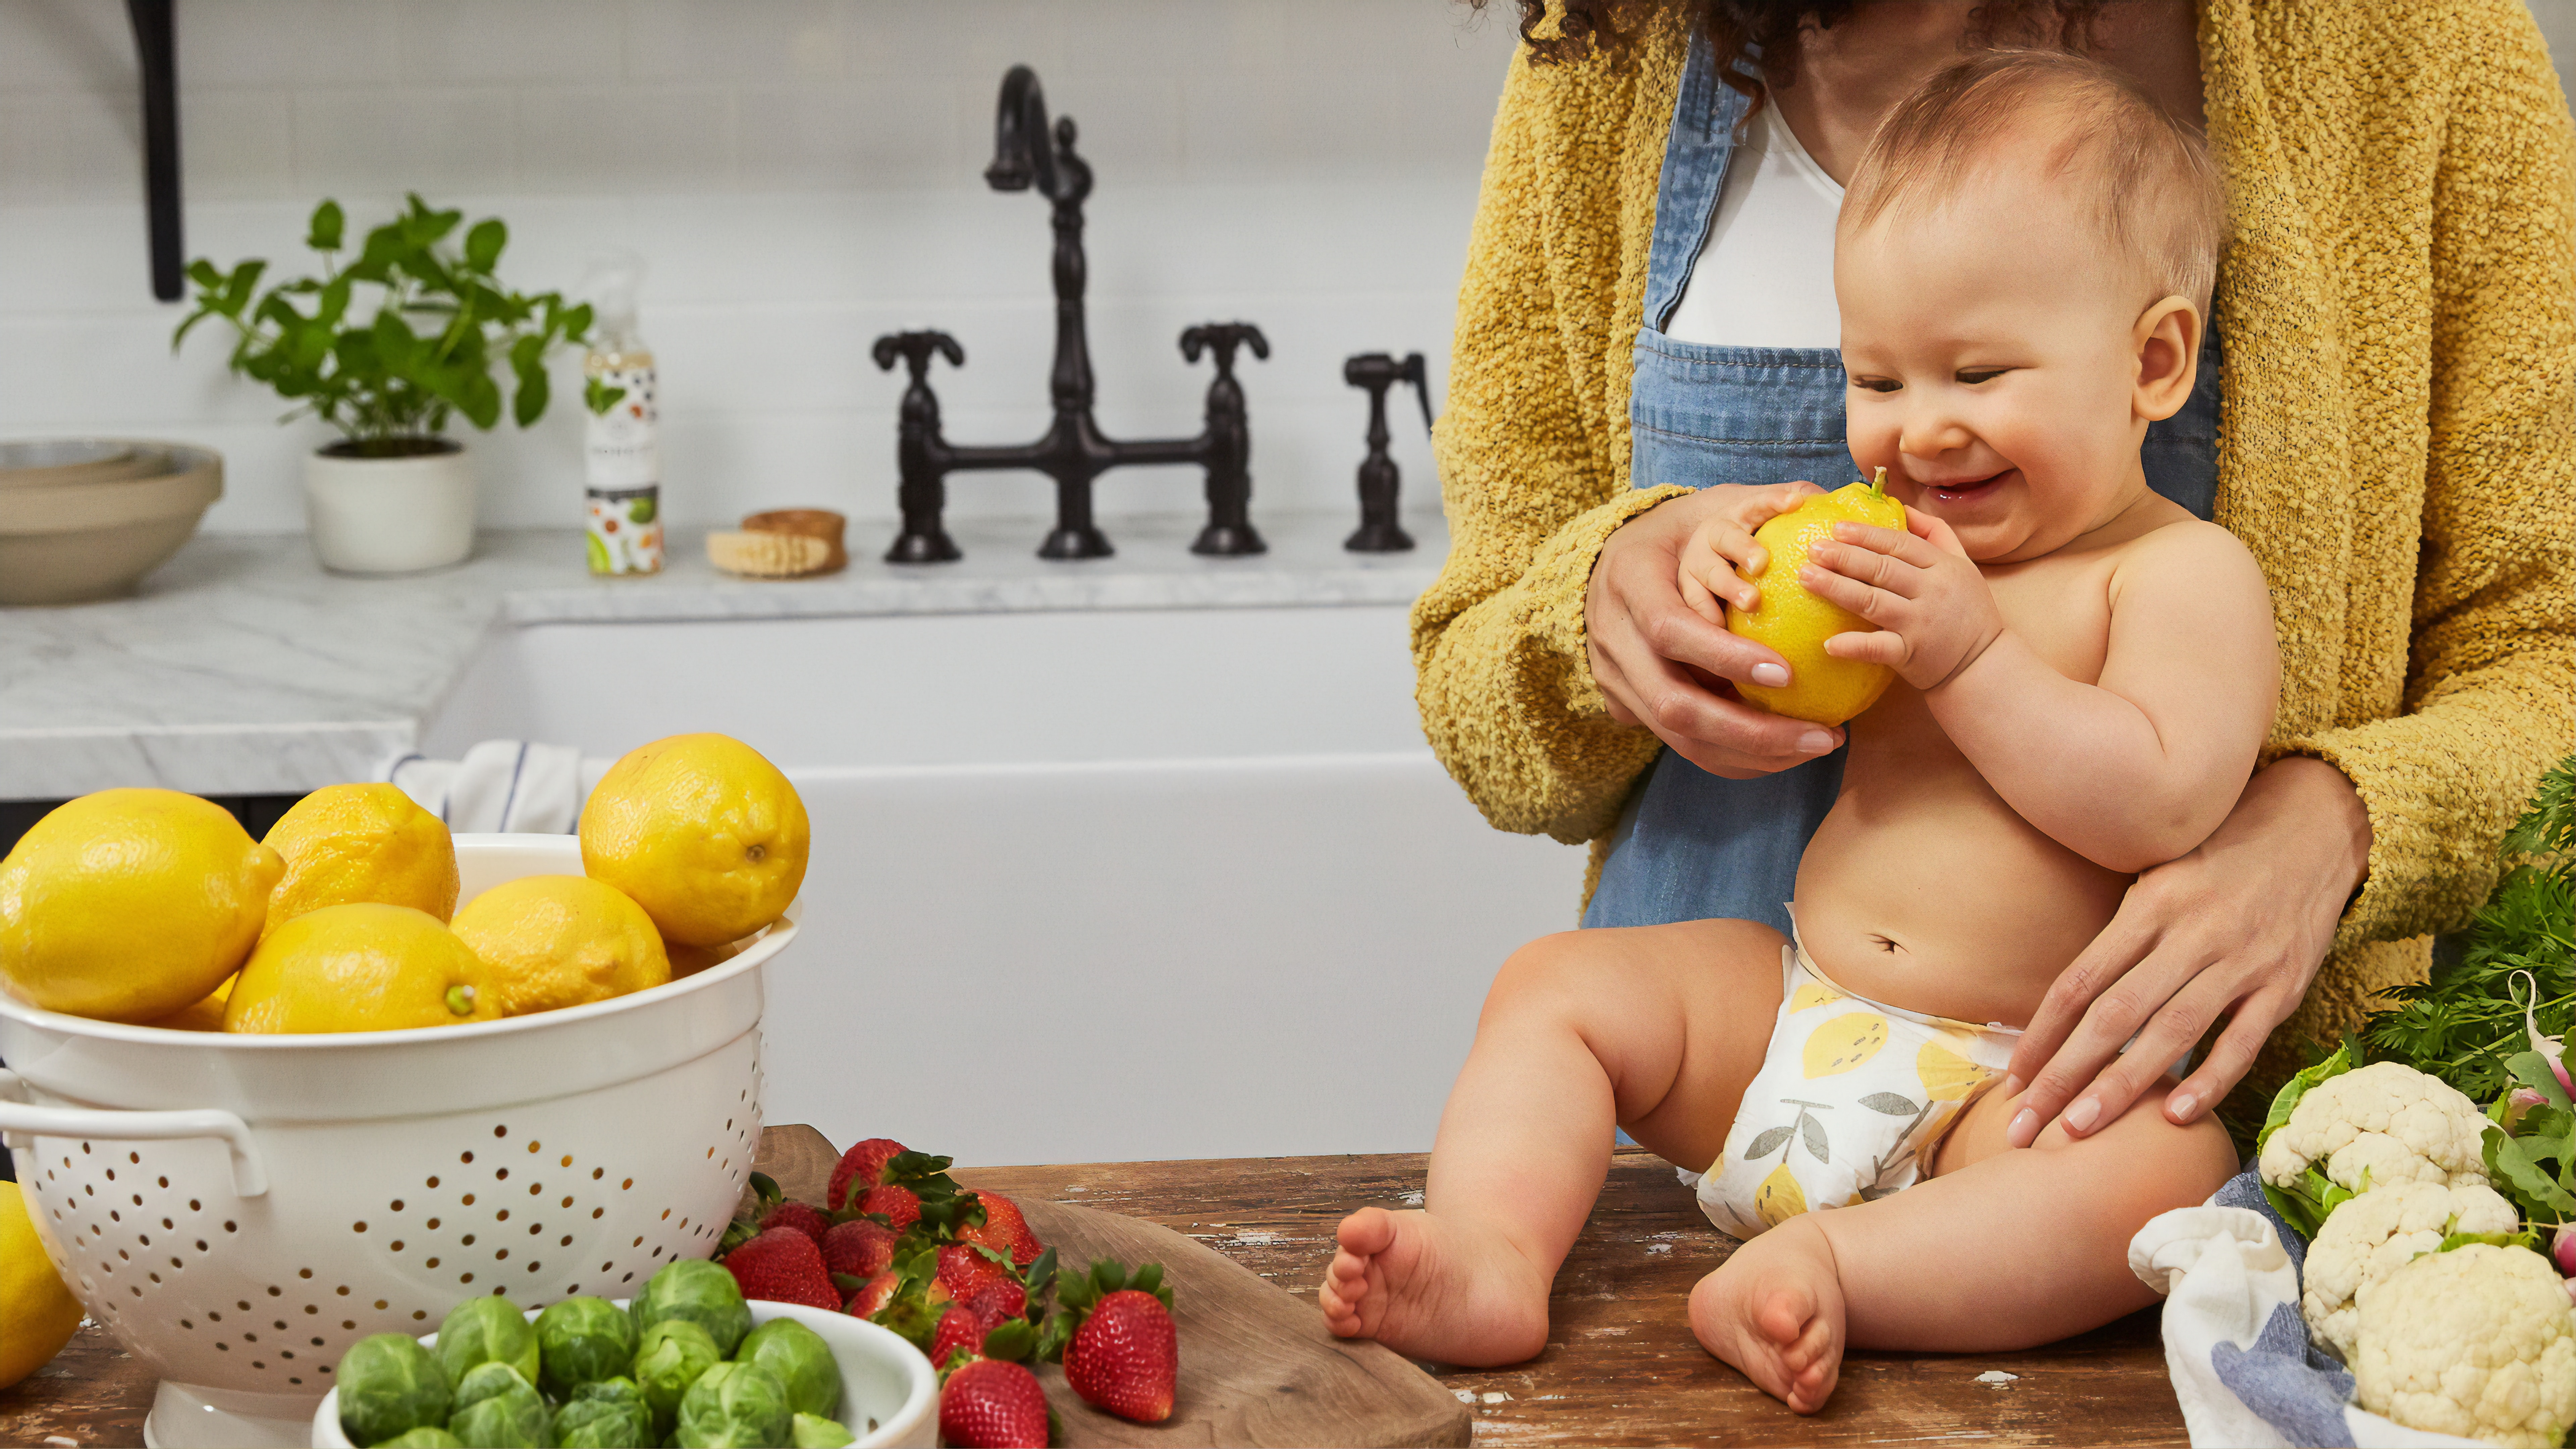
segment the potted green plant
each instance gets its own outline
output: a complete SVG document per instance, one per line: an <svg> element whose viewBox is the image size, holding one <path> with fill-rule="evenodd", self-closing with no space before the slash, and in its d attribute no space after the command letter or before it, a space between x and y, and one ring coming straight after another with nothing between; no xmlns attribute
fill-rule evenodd
<svg viewBox="0 0 2576 1449"><path fill-rule="evenodd" d="M511 382L508 410L522 429L542 416L551 395L545 361L553 347L586 341L591 307L568 304L555 292L527 295L505 289L495 274L509 234L497 217L478 221L451 243L464 214L432 208L414 193L400 216L368 232L354 260L339 266L346 220L338 203L325 199L312 215L306 244L321 256L320 274L259 287L268 263L251 258L226 271L201 258L187 270L198 290L195 307L173 335L174 352L196 324L212 316L224 319L238 334L228 365L297 405L281 421L310 413L337 428L343 436L306 457L304 482L312 541L325 568L359 574L403 573L458 563L472 551L476 485L467 453L444 429L458 416L484 431L496 426L505 405L502 370Z"/></svg>

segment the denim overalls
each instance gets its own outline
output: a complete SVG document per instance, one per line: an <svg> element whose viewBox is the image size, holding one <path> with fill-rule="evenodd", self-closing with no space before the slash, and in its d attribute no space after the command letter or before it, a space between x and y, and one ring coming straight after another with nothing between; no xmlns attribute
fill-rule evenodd
<svg viewBox="0 0 2576 1449"><path fill-rule="evenodd" d="M1713 218L1748 99L1721 81L1705 35L1692 40L1662 170L1641 330L1634 352L1632 481L1636 487L1812 481L1830 490L1858 476L1845 439L1845 375L1836 349L1751 348L1678 342L1661 331L1682 294ZM1843 765L1842 751L1773 775L1738 781L1710 775L1668 749L1657 757L1614 828L1612 848L1583 925L1626 926L1720 917L1762 921L1787 934L1798 858L1837 796ZM2210 517L2216 489L2220 354L2214 328L2202 352L2195 392L2178 415L2150 426L2141 453L2149 486L2203 518Z"/></svg>

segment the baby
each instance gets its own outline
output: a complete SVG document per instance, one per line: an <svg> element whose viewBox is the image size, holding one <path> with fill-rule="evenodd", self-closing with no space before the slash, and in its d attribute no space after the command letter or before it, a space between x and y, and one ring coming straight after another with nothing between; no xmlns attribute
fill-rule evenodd
<svg viewBox="0 0 2576 1449"><path fill-rule="evenodd" d="M2196 847L2234 806L2272 721L2278 670L2265 580L2237 540L2149 490L2140 465L2144 430L2190 397L2212 289L2223 210L2203 142L2112 69L2069 55L2007 50L1950 67L1890 114L1857 167L1840 213L1835 258L1852 456L1907 506L1906 531L1842 524L1814 548L1800 582L1879 627L1833 638L1829 653L1890 665L1897 682L1851 726L1841 794L1801 859L1793 939L1737 919L1563 934L1525 946L1501 970L1441 1122L1422 1211L1363 1209L1345 1219L1319 1300L1336 1334L1374 1337L1413 1357L1478 1366L1525 1360L1545 1347L1550 1284L1603 1182L1614 1123L1699 1179L1703 1209L1745 1244L1693 1290L1689 1316L1701 1344L1801 1413L1823 1407L1847 1346L1990 1352L2060 1339L2153 1301L2126 1263L2126 1241L2155 1213L2205 1199L2235 1167L2220 1127L2170 1123L2157 1092L2080 1139L2051 1124L2028 1151L2006 1147L2022 1085L2000 1075L2045 989L2108 921L2136 873ZM1683 592L1709 615L1758 603L1756 527L1817 488L1736 488L1683 552Z"/></svg>

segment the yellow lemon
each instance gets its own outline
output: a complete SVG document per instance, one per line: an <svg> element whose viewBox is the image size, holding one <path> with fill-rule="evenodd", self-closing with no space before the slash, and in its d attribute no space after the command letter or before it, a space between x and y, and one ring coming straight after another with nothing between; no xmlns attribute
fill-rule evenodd
<svg viewBox="0 0 2576 1449"><path fill-rule="evenodd" d="M1889 1027L1884 1017L1867 1011L1842 1014L1820 1025L1810 1035L1801 1053L1804 1075L1809 1079L1851 1071L1870 1060L1887 1043Z"/></svg>
<svg viewBox="0 0 2576 1449"><path fill-rule="evenodd" d="M286 874L272 892L263 937L295 917L324 906L363 902L413 907L444 921L453 914L460 885L456 857L448 827L391 784L342 784L311 792L283 815L264 838L286 860Z"/></svg>
<svg viewBox="0 0 2576 1449"><path fill-rule="evenodd" d="M28 831L0 865L0 985L38 1008L121 1022L144 1023L197 1002L240 966L257 940L269 893L285 869L277 852L251 839L228 811L199 797L162 789L109 789L55 808Z"/></svg>
<svg viewBox="0 0 2576 1449"><path fill-rule="evenodd" d="M1855 482L1824 495L1806 497L1798 508L1763 523L1754 536L1769 554L1764 573L1754 581L1760 600L1754 611L1727 608L1728 630L1773 649L1790 665L1791 684L1777 688L1741 683L1735 687L1744 698L1769 712L1825 725L1840 725L1869 709L1891 683L1895 673L1885 665L1837 658L1825 653L1825 640L1844 632L1874 632L1876 627L1856 615L1809 592L1798 577L1814 541L1830 538L1834 523L1855 522L1902 530L1907 526L1904 505L1884 493L1884 468L1872 483Z"/></svg>
<svg viewBox="0 0 2576 1449"><path fill-rule="evenodd" d="M481 893L456 914L452 930L484 964L502 1016L516 1016L595 1001L662 984L672 978L671 966L660 937L642 909L618 890L583 876L545 875L518 878Z"/></svg>
<svg viewBox="0 0 2576 1449"><path fill-rule="evenodd" d="M742 742L716 733L672 736L638 748L611 766L583 807L579 831L586 874L620 890L644 909L667 943L712 947L739 939L779 917L796 896L806 869L809 827L805 810L793 786L775 766Z"/></svg>
<svg viewBox="0 0 2576 1449"><path fill-rule="evenodd" d="M0 1183L0 1391L9 1388L52 1359L76 1332L84 1316L82 1305L60 1278L31 1222L31 1212L18 1183Z"/></svg>
<svg viewBox="0 0 2576 1449"><path fill-rule="evenodd" d="M1977 1064L1937 1042L1926 1042L1918 1052L1917 1066L1918 1076L1928 1099L1933 1101L1958 1100L1966 1097L1992 1074L1990 1070Z"/></svg>
<svg viewBox="0 0 2576 1449"><path fill-rule="evenodd" d="M1802 1189L1785 1161L1764 1178L1755 1188L1754 1201L1757 1215L1766 1227L1777 1227L1780 1223L1809 1210Z"/></svg>
<svg viewBox="0 0 2576 1449"><path fill-rule="evenodd" d="M488 988L486 966L447 926L425 912L405 906L353 903L323 907L292 919L261 942L229 994L223 1024L225 1031L270 1034L367 1031L440 1026L500 1017L498 994Z"/></svg>
<svg viewBox="0 0 2576 1449"><path fill-rule="evenodd" d="M672 979L679 979L707 969L739 954L743 947L738 941L711 946L693 946L680 943L667 943Z"/></svg>
<svg viewBox="0 0 2576 1449"><path fill-rule="evenodd" d="M215 991L199 1001L167 1016L153 1020L147 1024L161 1029L195 1031L220 1031L229 994L238 976L226 978Z"/></svg>

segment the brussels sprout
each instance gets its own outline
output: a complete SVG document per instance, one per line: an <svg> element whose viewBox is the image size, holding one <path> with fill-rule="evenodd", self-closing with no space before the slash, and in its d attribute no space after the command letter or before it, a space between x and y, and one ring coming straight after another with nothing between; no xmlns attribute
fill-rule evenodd
<svg viewBox="0 0 2576 1449"><path fill-rule="evenodd" d="M445 1316L437 1336L436 1353L451 1383L460 1385L469 1371L485 1362L502 1362L517 1369L532 1386L539 1375L539 1347L535 1330L527 1322L523 1311L503 1296L488 1296L461 1301Z"/></svg>
<svg viewBox="0 0 2576 1449"><path fill-rule="evenodd" d="M821 1335L793 1318L777 1318L758 1326L744 1339L735 1356L738 1362L757 1363L777 1376L787 1388L790 1411L827 1418L838 1409L843 1387L837 1363Z"/></svg>
<svg viewBox="0 0 2576 1449"><path fill-rule="evenodd" d="M604 1298L576 1296L554 1304L539 1314L535 1326L540 1355L540 1388L562 1399L580 1384L625 1373L633 1358L639 1333L630 1315Z"/></svg>
<svg viewBox="0 0 2576 1449"><path fill-rule="evenodd" d="M751 1327L749 1310L733 1273L718 1264L697 1258L670 1261L649 1280L642 1291L633 1298L631 1311L639 1331L674 1318L690 1320L706 1330L722 1357L730 1357Z"/></svg>
<svg viewBox="0 0 2576 1449"><path fill-rule="evenodd" d="M790 1439L793 1449L842 1449L857 1442L849 1429L838 1421L830 1418L799 1412L792 1416Z"/></svg>
<svg viewBox="0 0 2576 1449"><path fill-rule="evenodd" d="M646 1400L635 1380L622 1374L595 1380L578 1385L569 1396L573 1402L595 1400L621 1404L644 1405Z"/></svg>
<svg viewBox="0 0 2576 1449"><path fill-rule="evenodd" d="M674 1442L683 1449L772 1449L785 1441L792 1420L785 1386L772 1371L753 1363L731 1362L714 1365L693 1383L681 1402Z"/></svg>
<svg viewBox="0 0 2576 1449"><path fill-rule="evenodd" d="M375 1449L462 1449L461 1441L443 1428L422 1425L389 1440L382 1441Z"/></svg>
<svg viewBox="0 0 2576 1449"><path fill-rule="evenodd" d="M723 1359L714 1341L700 1325L681 1318L653 1324L642 1331L632 1376L659 1430L674 1422L682 1399L697 1378Z"/></svg>
<svg viewBox="0 0 2576 1449"><path fill-rule="evenodd" d="M550 1442L548 1410L537 1390L512 1364L489 1361L471 1370L459 1381L448 1429L467 1449L544 1449Z"/></svg>
<svg viewBox="0 0 2576 1449"><path fill-rule="evenodd" d="M444 1425L454 1402L451 1381L434 1355L408 1335L387 1332L359 1340L344 1354L337 1372L341 1423L351 1442L365 1447L383 1443L418 1427Z"/></svg>
<svg viewBox="0 0 2576 1449"><path fill-rule="evenodd" d="M657 1442L652 1434L650 1413L640 1400L629 1403L595 1398L576 1400L565 1405L554 1417L553 1432L556 1449L653 1449Z"/></svg>

